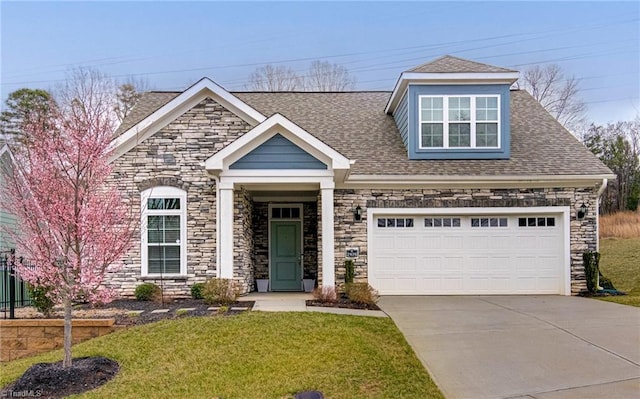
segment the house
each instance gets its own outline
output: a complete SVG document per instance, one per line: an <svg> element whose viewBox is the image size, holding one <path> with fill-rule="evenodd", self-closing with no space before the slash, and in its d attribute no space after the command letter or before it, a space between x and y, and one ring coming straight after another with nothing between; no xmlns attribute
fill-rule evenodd
<svg viewBox="0 0 640 399"><path fill-rule="evenodd" d="M147 92L115 133L112 180L127 196L135 212L140 214L140 228L122 270L110 276L110 283L123 295L130 295L143 280L161 284L169 295L188 295L190 285L211 277L234 278L244 293L255 290L255 279L269 279L271 291L301 291L303 278L316 279L319 286L340 286L344 281L346 259L354 260L356 281L368 282L382 294L552 294L569 295L585 288L582 252L598 248L598 197L614 174L558 123L527 92L510 88L518 77L518 72L445 55L401 74L392 92L229 92L205 77L183 92Z"/></svg>
<svg viewBox="0 0 640 399"><path fill-rule="evenodd" d="M7 251L15 247L12 240L9 236L9 231L15 229L16 223L15 216L11 214L7 208L8 202L5 191L0 189L0 253ZM13 162L13 158L10 149L4 140L0 138L0 187L3 187L4 172L5 168L10 168Z"/></svg>

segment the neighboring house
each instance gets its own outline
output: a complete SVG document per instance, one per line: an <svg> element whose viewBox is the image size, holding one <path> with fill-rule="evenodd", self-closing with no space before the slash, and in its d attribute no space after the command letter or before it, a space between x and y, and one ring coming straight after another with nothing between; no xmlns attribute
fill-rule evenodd
<svg viewBox="0 0 640 399"><path fill-rule="evenodd" d="M7 209L8 200L6 194L3 189L0 189L0 252L8 251L9 249L14 248L13 242L9 236L8 231L15 229L16 223L15 216L10 213ZM1 138L0 140L0 188L3 187L4 170L11 167L13 160L9 147Z"/></svg>
<svg viewBox="0 0 640 399"><path fill-rule="evenodd" d="M402 73L392 92L228 92L206 77L183 92L146 92L120 127L114 140L113 181L126 194L141 217L141 228L120 272L109 278L122 295L130 295L142 281L161 282L169 295L188 295L190 286L211 277L233 278L246 293L255 289L255 279L269 279L272 291L301 291L303 278L316 278L320 286L340 286L344 281L346 255L354 260L356 280L368 282L382 294L571 294L585 288L582 253L598 249L597 198L614 174L545 111L527 92L509 89L518 77L518 72L447 56Z"/></svg>

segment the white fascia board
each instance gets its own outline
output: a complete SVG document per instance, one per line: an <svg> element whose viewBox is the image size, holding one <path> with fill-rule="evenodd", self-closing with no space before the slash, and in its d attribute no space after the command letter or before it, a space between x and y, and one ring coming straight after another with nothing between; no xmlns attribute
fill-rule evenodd
<svg viewBox="0 0 640 399"><path fill-rule="evenodd" d="M132 127L111 142L113 153L110 160L111 162L115 160L155 133L206 98L212 98L251 125L262 123L267 118L208 78L203 78L172 100Z"/></svg>
<svg viewBox="0 0 640 399"><path fill-rule="evenodd" d="M9 149L7 144L5 144L1 147L0 148L0 156L2 156L5 152L9 152Z"/></svg>
<svg viewBox="0 0 640 399"><path fill-rule="evenodd" d="M212 171L219 171L228 170L229 166L234 162L250 152L279 132L285 137L311 154L330 164L328 165L331 170L342 169L349 169L351 164L350 160L280 114L274 114L263 122L209 158L205 162L205 169Z"/></svg>
<svg viewBox="0 0 640 399"><path fill-rule="evenodd" d="M448 84L452 85L471 84L513 84L519 77L519 72L481 73L433 73L403 72L396 84L385 109L385 113L392 115L405 92L408 85L413 84L429 85L430 84Z"/></svg>
<svg viewBox="0 0 640 399"><path fill-rule="evenodd" d="M340 184L340 188L356 188L373 187L377 188L410 186L429 187L515 187L555 187L559 186L576 187L582 187L588 185L601 185L603 181L610 179L613 175L578 175L502 176L441 176L419 175L398 176L378 175L351 175L344 183Z"/></svg>

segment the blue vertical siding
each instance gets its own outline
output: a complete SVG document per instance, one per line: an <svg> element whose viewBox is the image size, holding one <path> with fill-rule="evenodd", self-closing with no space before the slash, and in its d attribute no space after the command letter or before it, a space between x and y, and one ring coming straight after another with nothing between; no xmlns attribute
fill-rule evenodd
<svg viewBox="0 0 640 399"><path fill-rule="evenodd" d="M327 169L327 165L317 159L281 135L277 134L231 165L229 169Z"/></svg>
<svg viewBox="0 0 640 399"><path fill-rule="evenodd" d="M401 135L402 139L404 143L407 148L409 147L409 137L408 114L408 97L406 92L404 96L400 102L395 111L393 115L396 125Z"/></svg>

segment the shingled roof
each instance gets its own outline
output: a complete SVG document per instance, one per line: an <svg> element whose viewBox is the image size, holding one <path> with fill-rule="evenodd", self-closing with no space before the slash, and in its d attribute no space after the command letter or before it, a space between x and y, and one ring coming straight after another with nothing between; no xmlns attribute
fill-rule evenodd
<svg viewBox="0 0 640 399"><path fill-rule="evenodd" d="M539 105L526 91L511 91L511 158L503 160L410 160L392 116L383 112L391 92L237 92L233 94L266 116L280 113L348 158L356 161L351 170L351 175L400 175L467 176L472 175L487 176L574 175L603 175L613 173ZM177 96L180 92L150 92L143 96L119 129L120 134Z"/></svg>
<svg viewBox="0 0 640 399"><path fill-rule="evenodd" d="M434 73L493 73L516 72L518 71L490 65L464 59L448 55L445 55L427 63L415 67L405 72Z"/></svg>

